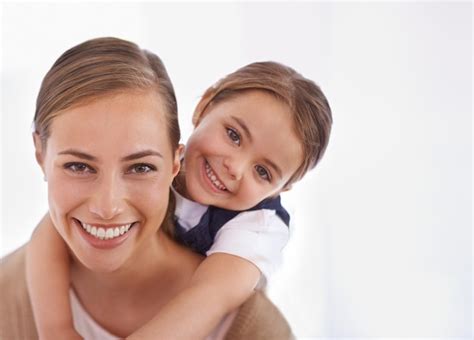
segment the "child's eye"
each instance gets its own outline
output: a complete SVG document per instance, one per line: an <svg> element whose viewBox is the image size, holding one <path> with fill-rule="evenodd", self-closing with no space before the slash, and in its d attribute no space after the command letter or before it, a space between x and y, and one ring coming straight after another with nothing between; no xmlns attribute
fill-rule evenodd
<svg viewBox="0 0 474 340"><path fill-rule="evenodd" d="M96 172L93 168L88 165L84 163L76 162L72 162L64 164L63 168L72 172L76 174L81 174L96 173Z"/></svg>
<svg viewBox="0 0 474 340"><path fill-rule="evenodd" d="M240 145L241 139L241 138L237 131L231 128L226 128L227 134L230 139L234 144L239 145Z"/></svg>
<svg viewBox="0 0 474 340"><path fill-rule="evenodd" d="M255 168L259 177L269 182L271 181L271 177L269 172L263 167L259 165L256 165Z"/></svg>
<svg viewBox="0 0 474 340"><path fill-rule="evenodd" d="M154 171L156 171L156 167L150 164L140 163L139 164L135 164L128 168L127 173L138 174L143 174L148 173Z"/></svg>

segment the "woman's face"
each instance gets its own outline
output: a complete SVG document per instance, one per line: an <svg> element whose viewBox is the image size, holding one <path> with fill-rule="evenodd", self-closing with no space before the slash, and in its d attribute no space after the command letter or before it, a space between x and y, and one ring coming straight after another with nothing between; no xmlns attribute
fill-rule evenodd
<svg viewBox="0 0 474 340"><path fill-rule="evenodd" d="M163 220L168 206L169 188L173 178L179 170L179 160L177 152L172 151L167 132L166 116L160 98L153 92L128 92L103 97L84 105L66 110L53 120L46 148L42 149L37 135L35 141L39 162L47 179L50 214L57 230L77 258L90 270L110 273L126 264L135 265L133 261L144 256L157 243L157 231Z"/></svg>

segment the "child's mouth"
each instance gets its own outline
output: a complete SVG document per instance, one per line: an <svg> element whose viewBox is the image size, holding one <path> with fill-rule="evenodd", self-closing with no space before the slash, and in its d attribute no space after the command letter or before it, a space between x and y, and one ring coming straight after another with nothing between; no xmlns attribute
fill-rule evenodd
<svg viewBox="0 0 474 340"><path fill-rule="evenodd" d="M205 166L206 174L210 181L216 189L217 189L221 191L228 191L227 189L221 182L210 166L206 160L205 162Z"/></svg>

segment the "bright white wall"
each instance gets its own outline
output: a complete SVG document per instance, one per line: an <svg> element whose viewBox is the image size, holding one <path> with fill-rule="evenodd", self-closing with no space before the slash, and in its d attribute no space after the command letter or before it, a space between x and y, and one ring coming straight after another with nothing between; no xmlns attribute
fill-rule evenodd
<svg viewBox="0 0 474 340"><path fill-rule="evenodd" d="M381 338L395 337L472 338L472 288L472 6L469 2L459 3L404 2L398 3L177 3L116 4L111 2L88 4L2 4L1 67L1 213L0 255L4 255L27 241L37 221L47 211L46 188L34 159L30 130L38 90L42 78L57 57L68 48L89 38L108 35L129 39L158 54L165 62L177 92L183 135L188 136L191 130L190 115L201 93L217 79L243 65L256 60L277 60L288 64L321 85L332 105L335 122L329 148L321 165L283 199L294 211L295 230L285 253L285 264L271 281L269 293L290 322L296 335L301 338Z"/></svg>

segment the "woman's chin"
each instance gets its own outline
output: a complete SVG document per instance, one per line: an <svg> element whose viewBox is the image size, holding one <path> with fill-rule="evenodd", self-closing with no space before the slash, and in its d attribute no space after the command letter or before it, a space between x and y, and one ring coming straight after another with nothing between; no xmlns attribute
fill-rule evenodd
<svg viewBox="0 0 474 340"><path fill-rule="evenodd" d="M127 261L128 256L123 252L118 253L109 251L94 252L90 252L85 250L81 247L73 247L72 251L76 260L80 262L82 266L86 268L86 269L95 273L112 273L122 268Z"/></svg>
<svg viewBox="0 0 474 340"><path fill-rule="evenodd" d="M82 261L82 259L80 259L82 264L89 270L95 273L101 274L112 273L123 267L123 263L126 261L118 261L115 259L102 259L98 261L91 261L87 259L83 259L86 261Z"/></svg>
<svg viewBox="0 0 474 340"><path fill-rule="evenodd" d="M82 228L75 228L72 234L72 241L69 245L77 260L79 260L84 267L96 273L112 273L124 266L124 265L130 257L132 250L131 248L133 235L136 231L131 229L126 240L122 240L119 244L112 246L104 245L105 241L97 239L98 243L90 239L90 235L85 236Z"/></svg>

